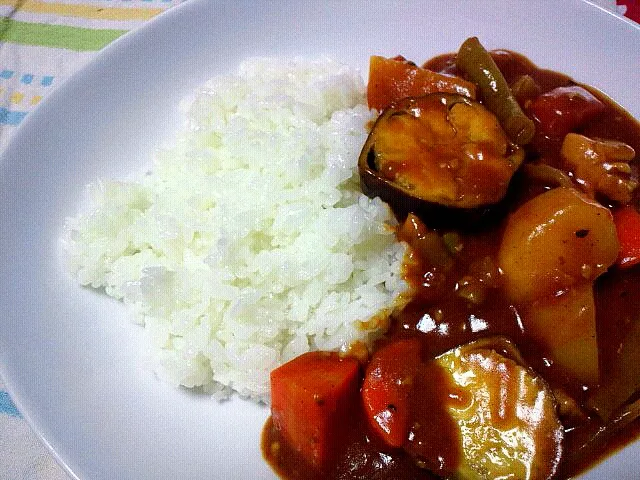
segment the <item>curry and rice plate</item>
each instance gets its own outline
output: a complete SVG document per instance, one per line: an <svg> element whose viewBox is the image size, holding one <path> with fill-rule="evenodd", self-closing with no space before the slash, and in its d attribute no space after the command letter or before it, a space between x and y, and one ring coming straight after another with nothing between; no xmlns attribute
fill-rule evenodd
<svg viewBox="0 0 640 480"><path fill-rule="evenodd" d="M278 474L286 479L335 478L571 478L637 434L639 413L637 291L640 248L637 178L638 122L602 94L560 73L541 69L516 52L485 50L476 38L469 38L456 53L434 57L421 67L403 57L371 57L368 87L355 71L329 61L253 60L243 63L237 75L213 79L184 106L188 125L173 147L159 151L153 168L135 182L99 182L90 189L93 201L90 211L68 221L65 239L71 265L81 284L99 288L130 305L152 344L159 374L171 382L226 398L232 392L271 404L271 415L262 434L263 455Z"/></svg>

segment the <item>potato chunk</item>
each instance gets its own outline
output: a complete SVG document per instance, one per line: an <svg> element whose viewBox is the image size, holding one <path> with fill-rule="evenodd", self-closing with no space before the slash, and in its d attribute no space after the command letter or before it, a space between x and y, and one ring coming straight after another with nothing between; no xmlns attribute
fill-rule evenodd
<svg viewBox="0 0 640 480"><path fill-rule="evenodd" d="M546 348L554 362L570 375L588 385L595 385L599 379L599 358L596 329L596 314L592 283L585 283L573 287L559 296L553 296L537 301L522 310L522 318L525 329L529 335Z"/></svg>
<svg viewBox="0 0 640 480"><path fill-rule="evenodd" d="M530 302L537 299L558 294L577 284L591 282L616 261L619 248L614 222L609 210L575 190L562 187L543 193L524 204L509 217L498 255L498 262L503 274L505 291L513 302Z"/></svg>

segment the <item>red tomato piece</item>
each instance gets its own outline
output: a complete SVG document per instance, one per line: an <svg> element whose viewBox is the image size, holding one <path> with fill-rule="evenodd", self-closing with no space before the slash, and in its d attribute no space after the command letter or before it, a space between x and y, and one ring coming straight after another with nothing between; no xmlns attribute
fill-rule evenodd
<svg viewBox="0 0 640 480"><path fill-rule="evenodd" d="M419 340L415 339L404 339L390 343L383 347L375 353L367 368L362 389L362 395L366 416L372 429L391 447L402 447L407 439L410 427L411 410L411 401L410 397L415 384L415 379L421 364L420 352L421 348Z"/></svg>
<svg viewBox="0 0 640 480"><path fill-rule="evenodd" d="M535 121L537 131L547 136L561 138L578 128L605 110L604 104L588 91L580 86L575 85L566 87L559 87L539 96L531 103L529 110Z"/></svg>
<svg viewBox="0 0 640 480"><path fill-rule="evenodd" d="M620 247L620 252L617 260L617 264L624 269L640 263L640 214L633 206L627 206L622 208L614 213L614 220Z"/></svg>

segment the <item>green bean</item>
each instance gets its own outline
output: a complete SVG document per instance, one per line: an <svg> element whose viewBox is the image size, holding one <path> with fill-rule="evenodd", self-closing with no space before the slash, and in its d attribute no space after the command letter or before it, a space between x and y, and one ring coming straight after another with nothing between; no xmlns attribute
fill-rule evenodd
<svg viewBox="0 0 640 480"><path fill-rule="evenodd" d="M442 239L449 252L455 255L460 252L463 248L463 244L459 234L456 232L448 232L442 235Z"/></svg>
<svg viewBox="0 0 640 480"><path fill-rule="evenodd" d="M484 102L488 109L494 113L510 139L518 145L525 145L531 141L535 132L534 122L526 116L515 99L504 77L490 55L480 43L476 36L466 40L460 48L456 58L456 65L466 76L477 84L482 95Z"/></svg>
<svg viewBox="0 0 640 480"><path fill-rule="evenodd" d="M524 102L529 101L540 95L541 91L540 87L531 76L526 74L521 76L511 85L511 89L513 96L517 99L519 103L525 105Z"/></svg>
<svg viewBox="0 0 640 480"><path fill-rule="evenodd" d="M528 177L534 180L544 183L548 186L570 187L570 188L574 186L569 176L560 170L545 164L525 164L522 168L523 173Z"/></svg>

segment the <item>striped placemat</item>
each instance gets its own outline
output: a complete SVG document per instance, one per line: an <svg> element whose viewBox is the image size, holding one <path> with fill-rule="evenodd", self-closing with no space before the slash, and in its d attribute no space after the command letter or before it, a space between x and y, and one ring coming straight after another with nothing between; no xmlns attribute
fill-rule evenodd
<svg viewBox="0 0 640 480"><path fill-rule="evenodd" d="M12 133L29 112L33 111L54 88L95 56L98 51L126 32L140 26L153 17L184 0L0 0L0 150L6 145Z"/></svg>

